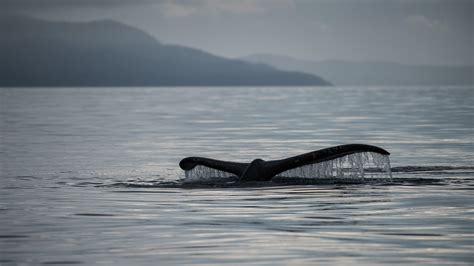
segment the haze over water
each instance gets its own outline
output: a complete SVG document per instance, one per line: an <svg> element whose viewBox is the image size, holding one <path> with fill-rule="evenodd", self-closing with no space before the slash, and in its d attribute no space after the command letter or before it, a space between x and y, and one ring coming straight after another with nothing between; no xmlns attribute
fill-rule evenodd
<svg viewBox="0 0 474 266"><path fill-rule="evenodd" d="M472 189L474 182L473 112L474 87L260 87L86 88L0 88L0 214L0 263L63 264L194 264L236 265L315 264L369 264L392 263L429 264L473 264L474 232ZM226 160L248 162L255 158L278 159L335 145L349 143L365 143L379 146L391 152L391 165L402 170L392 173L396 179L427 180L386 184L260 186L224 188L202 187L167 187L160 185L185 177L178 165L179 160L188 156L202 156Z"/></svg>

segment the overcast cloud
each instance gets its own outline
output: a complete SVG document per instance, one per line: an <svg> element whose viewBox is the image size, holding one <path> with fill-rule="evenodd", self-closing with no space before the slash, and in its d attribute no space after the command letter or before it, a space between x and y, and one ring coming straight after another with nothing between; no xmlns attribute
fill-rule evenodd
<svg viewBox="0 0 474 266"><path fill-rule="evenodd" d="M236 57L254 53L272 53L291 56L303 59L320 60L332 59L374 61L392 61L411 64L435 64L462 65L474 63L473 40L474 33L473 26L474 0L389 0L385 1L371 0L253 0L184 0L180 1L160 0L0 0L0 8L3 12L24 13L48 19L80 21L98 19L114 19L145 30L161 41L195 47L223 56Z"/></svg>

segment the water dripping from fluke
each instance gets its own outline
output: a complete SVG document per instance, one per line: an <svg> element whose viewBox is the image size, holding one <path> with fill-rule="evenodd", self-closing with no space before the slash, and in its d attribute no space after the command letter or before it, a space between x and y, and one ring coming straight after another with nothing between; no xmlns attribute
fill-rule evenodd
<svg viewBox="0 0 474 266"><path fill-rule="evenodd" d="M379 147L361 144L350 144L328 148L280 160L268 161L257 159L249 163L223 161L200 157L189 157L181 160L180 167L185 170L184 178L173 180L130 180L102 186L110 187L143 189L150 188L242 188L302 185L380 185L384 186L399 185L446 185L453 180L438 178L415 177L411 174L419 174L427 171L441 173L447 173L461 171L474 171L474 167L466 166L462 167L426 166L398 166L391 169L389 152ZM146 192L141 190L132 191L117 191L120 192ZM397 177L392 177L392 173L396 173ZM407 173L410 176L402 176Z"/></svg>
<svg viewBox="0 0 474 266"><path fill-rule="evenodd" d="M189 157L184 159L180 162L180 166L185 172L184 183L191 183L215 180L227 180L232 177L236 178L240 182L251 182L285 180L290 178L311 181L337 181L363 182L365 179L378 180L382 179L390 182L392 177L389 156L390 153L383 149L372 145L356 144L349 144L328 148L280 160L266 161L260 159L256 159L250 163L241 163L217 160L199 157Z"/></svg>

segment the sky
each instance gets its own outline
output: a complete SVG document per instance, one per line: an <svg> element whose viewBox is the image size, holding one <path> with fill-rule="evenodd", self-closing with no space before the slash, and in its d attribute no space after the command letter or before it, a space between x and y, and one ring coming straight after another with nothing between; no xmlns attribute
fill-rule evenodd
<svg viewBox="0 0 474 266"><path fill-rule="evenodd" d="M328 60L375 61L389 61L407 64L428 65L474 65L474 0L239 0L59 0L0 0L0 10L9 13L22 13L51 20L82 21L101 19L113 19L141 29L151 34L163 43L178 44L201 49L214 54L232 58L258 53L269 53L316 61Z"/></svg>

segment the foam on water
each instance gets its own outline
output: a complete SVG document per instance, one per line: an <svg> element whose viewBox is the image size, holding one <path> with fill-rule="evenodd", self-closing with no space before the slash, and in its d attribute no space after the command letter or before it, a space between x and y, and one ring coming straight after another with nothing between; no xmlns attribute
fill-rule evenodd
<svg viewBox="0 0 474 266"><path fill-rule="evenodd" d="M347 179L348 178L354 179L377 178L391 179L391 172L389 156L371 152L361 152L352 154L326 161L307 165L288 170L277 175L280 177L316 179L329 178ZM227 179L236 175L214 169L200 165L198 165L192 169L185 172L185 177L184 181L188 182L213 180L220 179Z"/></svg>

